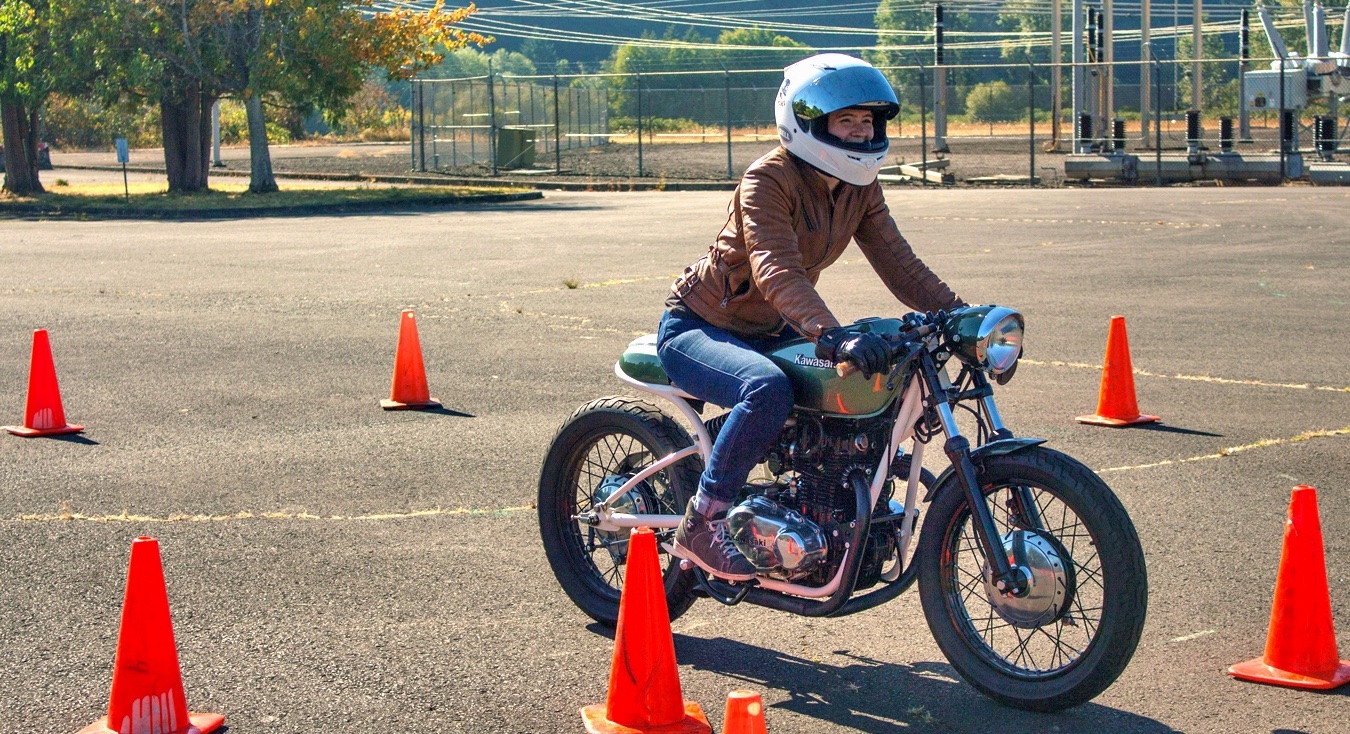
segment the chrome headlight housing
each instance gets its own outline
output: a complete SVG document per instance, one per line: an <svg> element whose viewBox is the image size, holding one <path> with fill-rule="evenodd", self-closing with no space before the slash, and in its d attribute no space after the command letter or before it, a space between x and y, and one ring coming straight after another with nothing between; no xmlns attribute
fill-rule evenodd
<svg viewBox="0 0 1350 734"><path fill-rule="evenodd" d="M1012 309L994 305L983 305L957 309L949 317L943 328L950 349L964 361L994 375L1000 375L1014 369L1021 352L1024 324L1023 315Z"/></svg>

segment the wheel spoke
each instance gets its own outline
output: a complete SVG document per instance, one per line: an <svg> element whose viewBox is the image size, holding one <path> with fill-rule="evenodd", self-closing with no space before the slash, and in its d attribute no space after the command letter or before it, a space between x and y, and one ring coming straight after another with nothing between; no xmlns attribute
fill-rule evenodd
<svg viewBox="0 0 1350 734"><path fill-rule="evenodd" d="M988 597L984 574L986 564L968 505L948 529L948 559L943 564L949 598L953 600L952 609L958 611L972 641L982 643L984 656L999 667L1008 668L1017 675L1037 677L1056 673L1080 660L1098 633L1104 594L1102 562L1093 538L1073 508L1048 488L1020 483L990 488L985 500L1001 536L1018 529L1053 535L1070 558L1075 582L1073 601L1065 614L1048 625L1029 629L1012 624L1001 616L994 599ZM1025 516L1033 507L1041 522L1041 528L1030 528ZM1030 497L1028 505L1021 504L1023 497Z"/></svg>

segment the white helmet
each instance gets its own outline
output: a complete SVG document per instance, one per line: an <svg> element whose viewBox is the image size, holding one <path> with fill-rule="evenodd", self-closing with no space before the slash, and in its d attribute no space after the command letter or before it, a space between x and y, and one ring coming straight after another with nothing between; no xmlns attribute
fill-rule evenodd
<svg viewBox="0 0 1350 734"><path fill-rule="evenodd" d="M842 54L826 53L806 58L787 67L775 104L775 116L782 145L793 154L829 175L854 185L867 185L875 180L889 147L885 131L886 123L899 112L899 104L891 86L879 71L863 60ZM865 143L848 143L827 131L827 117L831 112L850 107L867 109L873 113L874 136Z"/></svg>

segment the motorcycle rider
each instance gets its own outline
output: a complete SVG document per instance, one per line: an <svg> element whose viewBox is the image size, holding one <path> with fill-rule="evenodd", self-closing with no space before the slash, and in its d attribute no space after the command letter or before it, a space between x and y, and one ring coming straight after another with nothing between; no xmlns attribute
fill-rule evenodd
<svg viewBox="0 0 1350 734"><path fill-rule="evenodd" d="M880 336L843 329L814 288L822 270L839 258L852 238L894 296L911 309L931 312L964 304L913 252L890 215L876 176L889 148L884 126L900 110L894 92L881 73L863 60L831 52L810 57L787 67L774 107L781 145L749 166L729 205L729 219L708 252L674 282L658 331L658 355L671 381L696 398L731 408L675 539L680 555L721 578L746 581L754 577L755 566L732 544L724 518L751 471L775 441L793 405L793 390L786 375L763 354L780 342L803 335L815 342L817 357L834 362L852 361L866 376L886 370L887 346Z"/></svg>

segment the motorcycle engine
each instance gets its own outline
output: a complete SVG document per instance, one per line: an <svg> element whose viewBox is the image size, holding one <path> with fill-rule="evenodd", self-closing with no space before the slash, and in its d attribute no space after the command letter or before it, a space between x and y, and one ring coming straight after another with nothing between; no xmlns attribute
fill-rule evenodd
<svg viewBox="0 0 1350 734"><path fill-rule="evenodd" d="M727 522L735 545L761 572L786 579L793 580L809 575L830 552L825 535L820 527L797 512L784 507L765 496L755 496L733 508L727 515Z"/></svg>
<svg viewBox="0 0 1350 734"><path fill-rule="evenodd" d="M821 529L826 541L826 552L822 558L814 559L810 569L794 572L790 579L810 585L824 584L833 576L843 556L848 523L856 518L856 500L848 477L861 473L869 481L889 437L889 423L884 416L863 420L818 416L797 412L785 428L778 445L769 458L770 469L776 474L790 473L790 481L770 496L790 508L805 521ZM894 550L893 529L881 525L870 533L856 588L864 590L877 582L883 563ZM873 513L888 513L892 484L887 481Z"/></svg>

